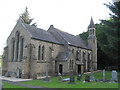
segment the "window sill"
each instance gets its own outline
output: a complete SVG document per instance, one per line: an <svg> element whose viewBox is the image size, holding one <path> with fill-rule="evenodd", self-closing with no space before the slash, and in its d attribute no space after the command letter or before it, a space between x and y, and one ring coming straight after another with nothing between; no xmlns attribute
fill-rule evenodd
<svg viewBox="0 0 120 90"><path fill-rule="evenodd" d="M37 60L37 63L46 63L46 60Z"/></svg>

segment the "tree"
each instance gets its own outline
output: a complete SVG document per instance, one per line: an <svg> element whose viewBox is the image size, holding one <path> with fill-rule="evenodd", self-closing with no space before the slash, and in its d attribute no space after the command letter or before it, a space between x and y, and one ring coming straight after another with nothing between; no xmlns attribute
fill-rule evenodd
<svg viewBox="0 0 120 90"><path fill-rule="evenodd" d="M111 15L110 13L110 19L108 20L101 20L102 23L104 27L103 29L105 33L106 34L108 39L108 44L107 42L106 47L103 48L102 46L104 52L109 55L109 58L114 59L111 61L115 64L113 65L119 66L120 69L120 65L117 65L120 64L120 62L118 63L118 62L120 59L120 57L118 53L120 50L119 46L118 46L120 42L120 36L119 38L120 33L119 35L120 27L120 1L118 2L114 2L113 4L109 3L110 4L104 4L108 7L106 8L109 8L112 13Z"/></svg>
<svg viewBox="0 0 120 90"><path fill-rule="evenodd" d="M29 14L27 9L28 9L26 6L25 12L21 15L21 19L22 18L24 23L29 24L31 23L33 19L30 19Z"/></svg>
<svg viewBox="0 0 120 90"><path fill-rule="evenodd" d="M101 20L101 23L100 24L96 24L96 34L98 46L98 60L99 64L98 64L99 66L103 65L103 67L108 66L118 66L118 67L120 71L120 65L117 64L120 64L120 55L119 57L118 53L120 50L119 46L118 46L120 42L119 32L120 30L120 1L118 2L114 2L113 4L109 3L110 4L103 4L107 6L107 8L109 8L112 13L111 15L110 13L110 19L108 20ZM86 32L79 35L82 37L83 37L83 40L86 36ZM103 62L105 63L102 63Z"/></svg>

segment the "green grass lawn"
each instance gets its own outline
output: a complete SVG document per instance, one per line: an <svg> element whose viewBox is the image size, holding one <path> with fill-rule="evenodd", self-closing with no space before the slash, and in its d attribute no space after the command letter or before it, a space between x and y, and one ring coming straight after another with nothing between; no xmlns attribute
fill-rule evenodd
<svg viewBox="0 0 120 90"><path fill-rule="evenodd" d="M77 84L72 85L74 84L68 84L68 81L66 82L59 83L58 81L58 77L53 77L51 78L52 82L42 82L42 80L36 80L21 82L22 83L31 85L44 87L51 88L118 88L118 83L114 83L100 82L95 82L95 81L87 83L82 83L83 79L84 81L85 76L86 75L83 76L81 81L77 81L76 79L78 78L75 76L75 83ZM97 79L102 79L102 72L96 72L98 73L94 73L94 77ZM106 71L106 79L109 80L111 79L111 71ZM68 76L64 77L62 78L68 78Z"/></svg>
<svg viewBox="0 0 120 90"><path fill-rule="evenodd" d="M25 87L16 85L5 83L3 83L3 88L27 88Z"/></svg>

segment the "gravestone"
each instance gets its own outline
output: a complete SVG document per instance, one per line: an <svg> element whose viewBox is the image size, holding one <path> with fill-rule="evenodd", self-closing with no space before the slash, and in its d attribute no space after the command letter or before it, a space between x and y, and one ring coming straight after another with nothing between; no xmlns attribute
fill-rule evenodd
<svg viewBox="0 0 120 90"><path fill-rule="evenodd" d="M93 69L91 67L90 71L91 71L90 81L95 81L95 78L93 76Z"/></svg>
<svg viewBox="0 0 120 90"><path fill-rule="evenodd" d="M20 70L17 66L16 73L16 78L20 78Z"/></svg>
<svg viewBox="0 0 120 90"><path fill-rule="evenodd" d="M22 70L22 73L21 78L24 79L24 70Z"/></svg>
<svg viewBox="0 0 120 90"><path fill-rule="evenodd" d="M11 72L11 77L16 78L16 72Z"/></svg>
<svg viewBox="0 0 120 90"><path fill-rule="evenodd" d="M105 68L103 71L103 82L105 82L106 81L105 76Z"/></svg>
<svg viewBox="0 0 120 90"><path fill-rule="evenodd" d="M117 73L116 70L112 70L112 76L111 80L114 81L118 81L117 77Z"/></svg>
<svg viewBox="0 0 120 90"><path fill-rule="evenodd" d="M5 77L10 77L10 73L8 71L5 73Z"/></svg>
<svg viewBox="0 0 120 90"><path fill-rule="evenodd" d="M90 82L90 78L87 74L85 77L85 82Z"/></svg>
<svg viewBox="0 0 120 90"><path fill-rule="evenodd" d="M75 84L75 80L74 71L71 71L70 78L70 82L67 84Z"/></svg>
<svg viewBox="0 0 120 90"><path fill-rule="evenodd" d="M79 82L81 79L82 75L80 74L78 74L77 79Z"/></svg>
<svg viewBox="0 0 120 90"><path fill-rule="evenodd" d="M37 75L34 73L33 75L32 73L32 78L33 80L37 79Z"/></svg>
<svg viewBox="0 0 120 90"><path fill-rule="evenodd" d="M59 82L62 82L63 79L60 73L58 73L59 78Z"/></svg>
<svg viewBox="0 0 120 90"><path fill-rule="evenodd" d="M67 84L75 84L75 77L74 76L70 76L70 82Z"/></svg>
<svg viewBox="0 0 120 90"><path fill-rule="evenodd" d="M46 66L46 78L42 81L45 82L50 82L51 81L48 76L48 63Z"/></svg>

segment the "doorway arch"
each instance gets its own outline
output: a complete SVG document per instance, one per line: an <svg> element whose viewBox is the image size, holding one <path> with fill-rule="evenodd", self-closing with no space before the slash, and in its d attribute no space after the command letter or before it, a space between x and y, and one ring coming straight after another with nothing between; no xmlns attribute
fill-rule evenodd
<svg viewBox="0 0 120 90"><path fill-rule="evenodd" d="M60 72L62 76L63 69L63 65L61 64L59 64L59 74Z"/></svg>

